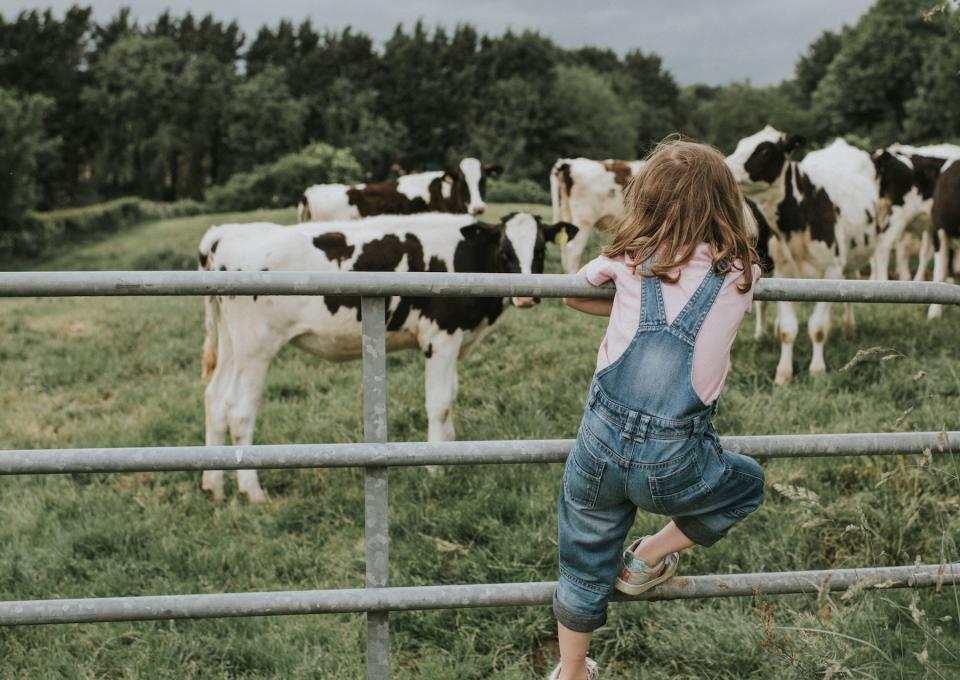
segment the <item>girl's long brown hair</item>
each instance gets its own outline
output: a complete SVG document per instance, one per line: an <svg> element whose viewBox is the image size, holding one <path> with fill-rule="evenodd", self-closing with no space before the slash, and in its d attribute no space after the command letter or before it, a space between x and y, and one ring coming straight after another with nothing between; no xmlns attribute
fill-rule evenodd
<svg viewBox="0 0 960 680"><path fill-rule="evenodd" d="M753 283L753 266L759 259L750 234L757 231L753 219L738 185L720 152L711 146L675 139L661 142L649 156L646 163L627 187L624 216L617 227L613 241L603 249L603 255L612 258L627 257L633 264L635 272L641 274L639 266L656 254L657 262L649 265L649 275L674 284L681 274L671 275L671 271L681 268L690 260L698 243L705 242L712 246L714 271L723 276L735 267L743 270L743 280L737 285L740 293L749 292Z"/></svg>

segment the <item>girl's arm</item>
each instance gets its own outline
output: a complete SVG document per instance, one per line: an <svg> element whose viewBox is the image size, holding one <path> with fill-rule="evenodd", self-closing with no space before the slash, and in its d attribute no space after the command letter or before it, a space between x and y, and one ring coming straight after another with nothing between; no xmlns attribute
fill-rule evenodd
<svg viewBox="0 0 960 680"><path fill-rule="evenodd" d="M574 309L588 314L600 316L610 316L613 304L613 299L593 298L563 298L565 304ZM586 265L578 271L578 275L583 275L586 268Z"/></svg>
<svg viewBox="0 0 960 680"><path fill-rule="evenodd" d="M583 298L564 298L564 303L569 307L588 314L600 316L610 316L613 304L613 299Z"/></svg>

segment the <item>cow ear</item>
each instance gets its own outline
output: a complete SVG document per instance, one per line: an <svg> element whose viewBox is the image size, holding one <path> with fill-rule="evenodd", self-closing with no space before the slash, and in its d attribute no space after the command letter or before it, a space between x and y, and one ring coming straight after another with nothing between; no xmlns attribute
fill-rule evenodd
<svg viewBox="0 0 960 680"><path fill-rule="evenodd" d="M580 229L571 223L563 222L559 222L552 225L548 225L544 227L544 239L548 242L555 242L558 235L563 231L565 232L568 239L574 238Z"/></svg>
<svg viewBox="0 0 960 680"><path fill-rule="evenodd" d="M479 239L489 241L494 241L499 237L500 233L496 225L491 225L480 222L478 222L462 227L460 231L463 237L468 240Z"/></svg>
<svg viewBox="0 0 960 680"><path fill-rule="evenodd" d="M786 138L784 147L786 152L789 154L796 149L806 144L806 138L801 135L790 135Z"/></svg>
<svg viewBox="0 0 960 680"><path fill-rule="evenodd" d="M496 164L494 165L489 165L484 167L484 172L487 176L494 177L498 177L503 171L503 166Z"/></svg>

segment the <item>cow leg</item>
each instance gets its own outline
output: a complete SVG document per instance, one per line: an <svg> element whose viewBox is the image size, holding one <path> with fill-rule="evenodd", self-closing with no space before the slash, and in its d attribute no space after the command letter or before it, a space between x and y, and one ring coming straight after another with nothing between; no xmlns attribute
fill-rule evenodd
<svg viewBox="0 0 960 680"><path fill-rule="evenodd" d="M429 344L432 348L431 355L426 359L425 370L425 383L426 407L428 418L428 441L451 441L455 439L455 433L452 409L458 388L457 362L462 342L462 331L451 334L441 332L430 339Z"/></svg>
<svg viewBox="0 0 960 680"><path fill-rule="evenodd" d="M830 316L831 302L817 302L808 323L808 331L812 344L812 353L809 371L811 375L817 375L826 372L824 356L825 343L829 333L830 325Z"/></svg>
<svg viewBox="0 0 960 680"><path fill-rule="evenodd" d="M936 250L934 258L933 282L944 282L946 279L949 253L950 247L949 238L944 229L938 229L935 235L937 237ZM931 319L941 318L943 310L942 305L938 304L934 304L929 307L927 319Z"/></svg>
<svg viewBox="0 0 960 680"><path fill-rule="evenodd" d="M226 389L232 379L231 372L233 368L233 363L227 352L221 352L217 366L205 391L205 445L210 446L220 446L224 445L228 431L227 404L227 394ZM222 501L225 497L223 486L223 480L224 474L222 470L205 470L202 475L202 489L210 493L213 500Z"/></svg>
<svg viewBox="0 0 960 680"><path fill-rule="evenodd" d="M229 414L229 427L233 445L238 446L247 446L252 444L256 417L265 382L270 361L272 354L267 357L259 354L246 357L242 363L238 362L238 367L233 386L233 397ZM260 486L256 470L237 470L238 491L246 496L251 503L263 503L269 499Z"/></svg>
<svg viewBox="0 0 960 680"><path fill-rule="evenodd" d="M855 334L856 324L854 308L852 303L846 302L848 303L844 303L843 327L844 338L851 338Z"/></svg>
<svg viewBox="0 0 960 680"><path fill-rule="evenodd" d="M929 230L924 230L921 236L921 241L919 250L918 265L916 273L914 277L914 281L924 281L931 250L930 235Z"/></svg>
<svg viewBox="0 0 960 680"><path fill-rule="evenodd" d="M759 339L763 336L764 328L764 302L759 300L754 302L755 324L754 339Z"/></svg>
<svg viewBox="0 0 960 680"><path fill-rule="evenodd" d="M777 333L781 343L781 354L775 376L775 385L786 385L791 380L793 373L793 348L798 332L798 323L795 310L794 303L787 301L780 301L778 305L778 317L776 323Z"/></svg>
<svg viewBox="0 0 960 680"><path fill-rule="evenodd" d="M909 258L909 250L913 240L912 235L907 234L897 243L896 250L896 256L898 279L902 281L909 281L911 277Z"/></svg>
<svg viewBox="0 0 960 680"><path fill-rule="evenodd" d="M890 248L889 244L884 242L886 239L882 236L870 260L871 268L870 279L878 281L887 281L889 278L889 272Z"/></svg>

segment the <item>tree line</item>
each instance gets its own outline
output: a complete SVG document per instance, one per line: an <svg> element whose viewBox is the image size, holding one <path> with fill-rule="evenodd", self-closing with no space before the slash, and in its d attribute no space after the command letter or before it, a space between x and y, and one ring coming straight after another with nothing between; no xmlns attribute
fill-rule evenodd
<svg viewBox="0 0 960 680"><path fill-rule="evenodd" d="M309 22L281 21L247 37L235 22L166 13L150 23L138 23L126 9L101 24L93 20L91 7L74 6L58 17L51 11L25 11L10 19L0 16L0 161L8 171L0 176L0 219L9 220L28 210L83 204L127 194L168 201L184 198L203 200L209 189L235 175L320 141L351 153L368 179L380 179L399 167L410 170L441 167L467 154L505 165L510 178L542 181L556 156L638 158L667 133L680 132L729 151L738 139L769 123L819 142L842 134L868 149L895 141L924 142L960 140L960 10L932 0L878 0L854 25L820 35L797 61L794 77L775 86L757 88L748 81L721 86L679 86L658 55L637 49L621 55L601 47L565 49L533 30L485 36L469 25L429 30L421 23L399 27L380 47L367 35L350 29L322 30Z"/></svg>

